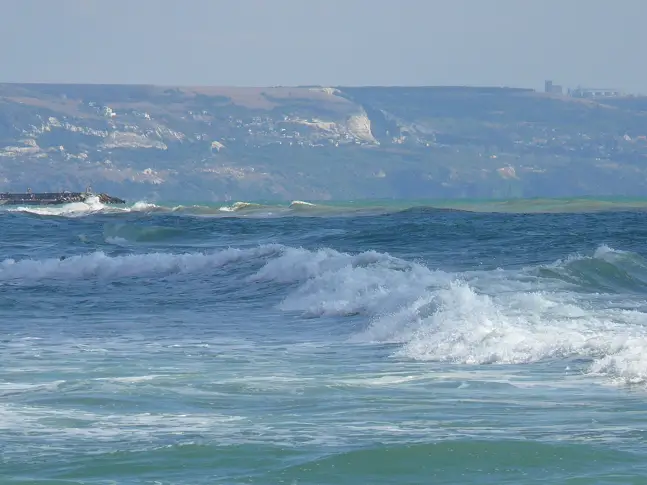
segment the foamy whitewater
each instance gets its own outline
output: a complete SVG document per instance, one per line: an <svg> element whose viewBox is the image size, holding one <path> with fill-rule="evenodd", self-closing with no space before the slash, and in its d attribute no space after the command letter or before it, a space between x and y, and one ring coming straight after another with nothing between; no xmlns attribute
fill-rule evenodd
<svg viewBox="0 0 647 485"><path fill-rule="evenodd" d="M348 204L324 205L295 200L292 204L233 203L221 206L138 203L113 208L93 200L59 207L17 207L0 209L0 352L0 484L217 484L570 483L647 483L647 214L638 210L592 212L516 213L449 211L438 208Z"/></svg>

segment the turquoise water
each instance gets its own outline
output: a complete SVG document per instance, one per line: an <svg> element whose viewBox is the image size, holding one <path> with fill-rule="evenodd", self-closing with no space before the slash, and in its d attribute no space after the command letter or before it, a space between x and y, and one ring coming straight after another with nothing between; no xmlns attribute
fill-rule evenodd
<svg viewBox="0 0 647 485"><path fill-rule="evenodd" d="M513 201L514 211L555 213L494 213L481 204L479 213L383 203L314 205L165 206L139 203L115 210L95 202L48 208L5 208L0 211L0 356L0 484L406 484L647 483L647 216L635 200L600 210L600 201L540 201L552 211L538 210L539 201Z"/></svg>

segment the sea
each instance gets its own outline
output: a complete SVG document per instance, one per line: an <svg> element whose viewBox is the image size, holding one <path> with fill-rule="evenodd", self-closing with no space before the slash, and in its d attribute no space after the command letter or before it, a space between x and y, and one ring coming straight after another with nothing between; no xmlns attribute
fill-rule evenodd
<svg viewBox="0 0 647 485"><path fill-rule="evenodd" d="M404 484L647 484L647 201L585 199L481 201L382 201L180 204L143 201L112 207L93 200L49 207L2 207L0 216L0 485Z"/></svg>

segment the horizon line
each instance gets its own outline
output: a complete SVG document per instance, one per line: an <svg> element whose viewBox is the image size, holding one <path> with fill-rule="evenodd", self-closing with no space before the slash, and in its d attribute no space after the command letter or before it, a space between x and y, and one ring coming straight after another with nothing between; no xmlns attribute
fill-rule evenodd
<svg viewBox="0 0 647 485"><path fill-rule="evenodd" d="M258 85L211 84L184 84L180 83L174 84L132 82L134 83L122 82L105 82L49 81L30 81L26 82L18 81L0 81L0 85L81 85L104 86L108 85L121 86L162 87L217 87L243 89L272 88L360 88L368 87L409 88L443 87L450 88L479 88L506 89L537 90L536 88L519 86L501 85L473 84L298 84L292 85L288 84Z"/></svg>

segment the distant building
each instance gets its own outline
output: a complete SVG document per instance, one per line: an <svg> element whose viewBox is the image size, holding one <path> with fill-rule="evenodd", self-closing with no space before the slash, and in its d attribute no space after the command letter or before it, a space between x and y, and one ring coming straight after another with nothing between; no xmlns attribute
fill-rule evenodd
<svg viewBox="0 0 647 485"><path fill-rule="evenodd" d="M559 94L559 95L563 94L563 89L561 85L557 85L552 83L554 82L550 80L546 80L545 83L545 91L546 93L555 94Z"/></svg>
<svg viewBox="0 0 647 485"><path fill-rule="evenodd" d="M589 98L612 97L616 97L624 95L620 90L607 88L588 88L578 87L574 89L569 91L570 96L578 98Z"/></svg>
<svg viewBox="0 0 647 485"><path fill-rule="evenodd" d="M620 90L611 88L587 88L579 86L573 89L568 88L565 94L561 85L554 84L552 80L546 80L545 83L544 91L549 94L555 94L559 95L566 94L571 97L580 98L603 98L624 96L626 94Z"/></svg>

